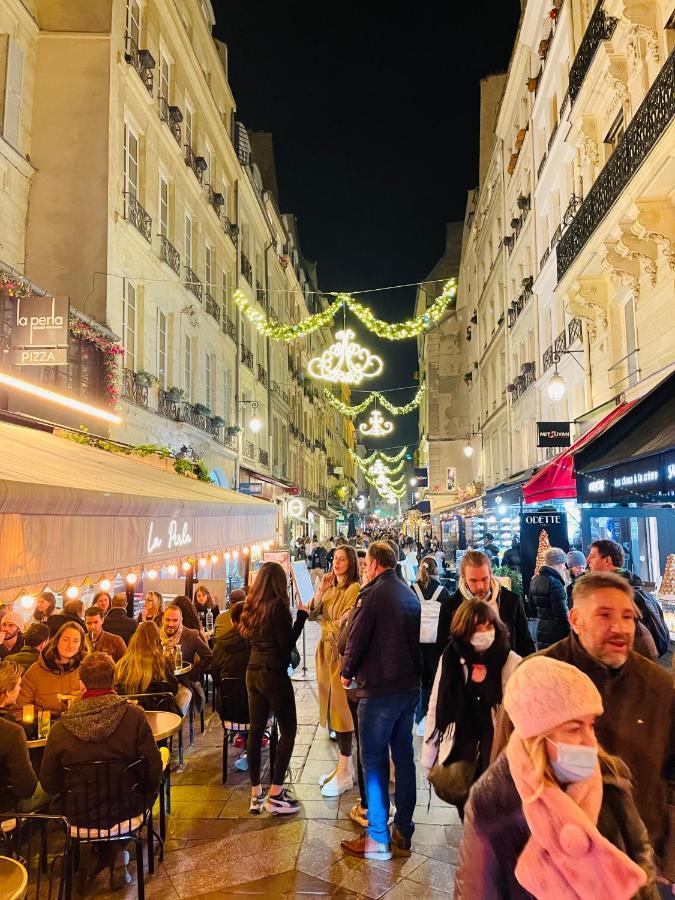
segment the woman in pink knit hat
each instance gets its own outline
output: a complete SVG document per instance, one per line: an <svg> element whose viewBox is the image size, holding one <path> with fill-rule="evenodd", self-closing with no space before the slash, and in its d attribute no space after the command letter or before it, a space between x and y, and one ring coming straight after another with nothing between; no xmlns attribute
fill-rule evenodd
<svg viewBox="0 0 675 900"><path fill-rule="evenodd" d="M465 810L464 831L454 893L456 900L593 900L659 900L653 849L633 801L628 768L617 758L608 756L597 744L593 723L603 710L601 696L590 679L575 667L541 655L524 660L507 682L503 702L515 729L504 752L473 787Z"/></svg>

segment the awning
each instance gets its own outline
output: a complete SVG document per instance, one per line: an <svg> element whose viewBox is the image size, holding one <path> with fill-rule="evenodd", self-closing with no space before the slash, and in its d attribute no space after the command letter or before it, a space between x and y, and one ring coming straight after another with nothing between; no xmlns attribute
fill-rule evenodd
<svg viewBox="0 0 675 900"><path fill-rule="evenodd" d="M520 505L523 495L523 487L527 481L531 478L532 470L528 469L527 473L521 473L495 487L486 490L484 504L485 508L494 508L501 504L509 506Z"/></svg>
<svg viewBox="0 0 675 900"><path fill-rule="evenodd" d="M86 579L97 580L145 567L159 567L162 563L274 538L276 509L273 504L163 470L137 460L87 446L34 429L0 422L0 596L10 600L20 591L36 592L48 584L59 592L66 583L80 584Z"/></svg>
<svg viewBox="0 0 675 900"><path fill-rule="evenodd" d="M446 514L467 507L480 505L482 502L482 497L478 496L468 500L456 501L448 505L433 510L433 515L436 516L442 514Z"/></svg>
<svg viewBox="0 0 675 900"><path fill-rule="evenodd" d="M575 454L622 416L634 405L635 400L618 406L593 426L571 446L541 468L523 487L523 499L526 504L540 504L549 502L554 499L576 499L576 484L573 470Z"/></svg>
<svg viewBox="0 0 675 900"><path fill-rule="evenodd" d="M430 514L431 509L431 505L430 500L420 500L411 508L416 510L422 514L426 515Z"/></svg>

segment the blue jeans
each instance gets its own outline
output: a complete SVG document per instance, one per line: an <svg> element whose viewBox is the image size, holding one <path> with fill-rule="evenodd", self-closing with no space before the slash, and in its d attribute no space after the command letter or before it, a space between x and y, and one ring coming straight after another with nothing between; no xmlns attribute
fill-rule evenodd
<svg viewBox="0 0 675 900"><path fill-rule="evenodd" d="M388 825L389 805L389 750L395 767L395 798L396 812L394 823L397 829L405 839L410 840L414 830L412 819L416 801L416 777L412 733L414 713L419 699L419 691L383 697L360 699L358 710L361 761L363 766L368 806L368 836L378 843L388 844L390 840Z"/></svg>

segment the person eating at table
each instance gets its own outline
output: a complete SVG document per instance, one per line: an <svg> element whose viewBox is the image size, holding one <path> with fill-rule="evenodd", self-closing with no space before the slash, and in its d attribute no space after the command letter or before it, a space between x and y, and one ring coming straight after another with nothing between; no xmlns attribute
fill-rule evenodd
<svg viewBox="0 0 675 900"><path fill-rule="evenodd" d="M109 654L116 663L126 653L126 644L121 637L103 630L103 612L99 606L93 605L85 611L85 623L87 635L86 640L86 647L88 652L104 652Z"/></svg>
<svg viewBox="0 0 675 900"><path fill-rule="evenodd" d="M20 651L22 649L24 642L23 634L24 620L20 613L9 611L4 616L0 625L0 632L4 640L0 645L0 660L13 653Z"/></svg>
<svg viewBox="0 0 675 900"><path fill-rule="evenodd" d="M18 664L24 673L34 663L38 660L40 653L46 645L50 637L49 628L44 624L31 623L23 634L24 642L23 647L18 652L14 652L5 657L6 661L14 662Z"/></svg>
<svg viewBox="0 0 675 900"><path fill-rule="evenodd" d="M79 680L78 669L86 653L84 633L78 625L67 621L49 641L41 653L39 659L27 671L22 681L17 701L18 708L28 704L60 714L64 711L66 701L62 702L61 697L71 698L77 695L79 690Z"/></svg>

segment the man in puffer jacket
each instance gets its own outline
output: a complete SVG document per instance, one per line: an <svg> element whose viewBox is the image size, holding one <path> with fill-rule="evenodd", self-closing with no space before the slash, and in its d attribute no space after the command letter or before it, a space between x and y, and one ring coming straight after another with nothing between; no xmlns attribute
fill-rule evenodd
<svg viewBox="0 0 675 900"><path fill-rule="evenodd" d="M528 594L528 604L532 613L536 611L537 623L536 641L538 650L542 650L567 637L570 630L568 615L565 576L567 557L561 548L551 547L544 553L544 564L530 582Z"/></svg>

